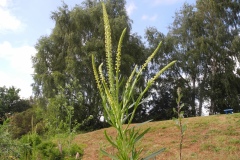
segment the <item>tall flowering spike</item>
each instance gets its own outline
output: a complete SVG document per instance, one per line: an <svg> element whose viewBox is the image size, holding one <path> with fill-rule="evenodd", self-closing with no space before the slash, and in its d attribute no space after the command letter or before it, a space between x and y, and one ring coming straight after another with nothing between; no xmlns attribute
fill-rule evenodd
<svg viewBox="0 0 240 160"><path fill-rule="evenodd" d="M173 61L170 63L162 69L159 71L158 71L156 75L148 81L148 83L153 84L156 79L166 70L174 64L177 62L175 61Z"/></svg>
<svg viewBox="0 0 240 160"><path fill-rule="evenodd" d="M110 89L110 91L113 95L114 91L114 82L113 67L112 56L112 52L111 35L111 30L109 22L108 16L105 5L106 4L102 3L103 11L103 16L105 32L105 47L106 53L107 69L108 74Z"/></svg>
<svg viewBox="0 0 240 160"><path fill-rule="evenodd" d="M98 68L98 70L100 77L101 85L102 83L104 90L106 86L107 87L108 87L106 83L106 81L104 77L103 71L102 68L103 64L102 62ZM105 91L104 92L105 94Z"/></svg>
<svg viewBox="0 0 240 160"><path fill-rule="evenodd" d="M101 86L100 79L98 75L98 74L95 64L94 56L92 54L92 64L94 75L97 85L97 86L99 90L101 95L103 94L103 91Z"/></svg>
<svg viewBox="0 0 240 160"><path fill-rule="evenodd" d="M109 104L112 111L113 113L114 111L114 116L117 112L117 107L114 103L114 99L113 95L110 91L106 83L103 72L102 68L103 64L101 63L100 67L99 65L99 70L100 80L103 86L103 88L107 101Z"/></svg>
<svg viewBox="0 0 240 160"><path fill-rule="evenodd" d="M147 59L140 69L139 74L143 73L142 72L146 67L150 61L151 61L158 51L160 49L162 42L160 42L156 49L154 51Z"/></svg>
<svg viewBox="0 0 240 160"><path fill-rule="evenodd" d="M135 66L133 72L132 70L131 74L128 79L126 83L125 87L126 91L131 84L131 82L135 74L137 67L138 66Z"/></svg>
<svg viewBox="0 0 240 160"><path fill-rule="evenodd" d="M136 65L125 85L125 89L120 87L119 82L119 77L121 61L121 48L124 35L126 33L126 29L123 31L119 41L115 63L113 63L112 54L111 35L111 31L108 18L107 12L104 3L102 3L104 24L105 32L105 49L106 53L107 73L107 77L105 80L105 75L102 68L103 64L100 65L97 72L94 60L94 58L92 55L92 63L95 77L102 100L104 111L104 116L111 126L115 128L117 132L117 136L115 140L111 138L105 133L107 139L118 152L116 155L112 155L102 150L104 154L114 159L129 159L129 157L133 152L136 153L135 157L139 157L142 150L135 152L136 150L135 143L143 136L147 133L148 129L141 133L138 131L134 131L128 134L129 128L135 114L138 106L143 102L142 98L147 91L151 86L154 81L160 74L174 63L173 62L164 68L155 75L147 84L145 88L139 95L133 104L129 104L132 98L132 93L134 90L139 79L142 74L142 72L147 66L159 49L161 44L161 42L156 49L148 58L145 62L139 69ZM127 117L127 126L123 128L123 123L126 122ZM129 115L129 108L134 109Z"/></svg>
<svg viewBox="0 0 240 160"><path fill-rule="evenodd" d="M126 32L126 28L125 28L122 33L119 41L118 46L116 60L116 74L117 76L120 71L121 59L121 49L124 36ZM119 76L115 77L118 78L118 77Z"/></svg>
<svg viewBox="0 0 240 160"><path fill-rule="evenodd" d="M118 100L119 94L119 75L120 71L121 59L121 49L124 36L126 32L126 27L122 32L121 36L119 40L117 51L116 59L115 64L115 73L116 71L115 76L115 85L116 83L115 87L116 85L115 94L116 92L115 96L115 99Z"/></svg>

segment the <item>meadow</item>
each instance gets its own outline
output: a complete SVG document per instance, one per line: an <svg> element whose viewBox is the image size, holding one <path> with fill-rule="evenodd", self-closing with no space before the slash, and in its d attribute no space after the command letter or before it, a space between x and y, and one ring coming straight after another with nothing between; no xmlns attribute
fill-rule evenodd
<svg viewBox="0 0 240 160"><path fill-rule="evenodd" d="M203 117L184 118L183 121L187 125L187 129L184 136L183 144L183 148L182 155L184 160L196 159L213 160L239 160L240 156L240 113L233 114L229 114L215 115ZM163 148L167 148L164 152L160 154L155 158L158 160L174 160L178 159L179 155L179 150L180 134L179 130L175 125L173 120L169 120L165 121L151 122L141 126L143 130L149 127L151 128L149 131L139 143L139 148L144 148L143 153L143 157L157 150ZM104 136L104 130L106 130L108 134L114 137L116 133L112 127L108 128L99 130L87 133L77 135L74 140L74 143L81 144L84 149L83 160L90 160L109 159L100 152L100 148L104 149L114 154L114 150L109 144ZM134 126L135 124L131 124Z"/></svg>

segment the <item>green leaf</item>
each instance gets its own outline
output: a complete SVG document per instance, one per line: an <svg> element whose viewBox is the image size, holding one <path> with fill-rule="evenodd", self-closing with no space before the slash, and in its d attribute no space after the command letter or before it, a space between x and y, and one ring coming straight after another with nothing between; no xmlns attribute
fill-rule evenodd
<svg viewBox="0 0 240 160"><path fill-rule="evenodd" d="M143 99L143 100L138 103L135 102L131 104L128 108L128 109L132 109L130 108L138 106L148 101L150 97L150 96L147 97ZM133 101L134 101L134 100L133 99Z"/></svg>
<svg viewBox="0 0 240 160"><path fill-rule="evenodd" d="M187 129L187 125L185 123L182 127L184 133Z"/></svg>
<svg viewBox="0 0 240 160"><path fill-rule="evenodd" d="M137 136L134 143L138 142L150 129L149 127L148 129L147 129L144 131L139 135L138 134L138 138Z"/></svg>
<svg viewBox="0 0 240 160"><path fill-rule="evenodd" d="M179 116L181 117L179 118L184 118L184 111L181 111Z"/></svg>
<svg viewBox="0 0 240 160"><path fill-rule="evenodd" d="M108 136L106 131L105 129L104 134L107 140L111 143L113 147L118 148L118 145L115 143L114 142L111 137Z"/></svg>
<svg viewBox="0 0 240 160"><path fill-rule="evenodd" d="M150 160L152 158L156 157L156 156L164 151L165 151L166 148L163 148L159 150L144 158L141 159L144 160Z"/></svg>
<svg viewBox="0 0 240 160"><path fill-rule="evenodd" d="M184 104L183 102L180 106L180 110L183 108Z"/></svg>
<svg viewBox="0 0 240 160"><path fill-rule="evenodd" d="M139 123L136 125L130 128L134 128L139 127L143 125L152 121L154 119L152 119L141 123Z"/></svg>
<svg viewBox="0 0 240 160"><path fill-rule="evenodd" d="M99 150L105 155L109 157L113 160L119 160L117 157L112 155L101 149Z"/></svg>
<svg viewBox="0 0 240 160"><path fill-rule="evenodd" d="M129 109L131 109L134 105L135 107L135 102L131 104L128 108Z"/></svg>
<svg viewBox="0 0 240 160"><path fill-rule="evenodd" d="M129 117L130 117L132 113L129 114L122 120L122 124L124 124Z"/></svg>
<svg viewBox="0 0 240 160"><path fill-rule="evenodd" d="M176 113L177 113L176 108L173 108L173 112Z"/></svg>

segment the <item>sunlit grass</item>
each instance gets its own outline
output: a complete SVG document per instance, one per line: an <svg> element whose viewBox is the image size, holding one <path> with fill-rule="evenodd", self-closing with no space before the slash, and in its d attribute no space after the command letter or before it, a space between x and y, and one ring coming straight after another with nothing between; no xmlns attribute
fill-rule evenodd
<svg viewBox="0 0 240 160"><path fill-rule="evenodd" d="M209 160L238 160L240 153L240 141L238 133L240 133L240 128L239 124L240 118L239 113L229 115L221 115L204 117L200 117L186 118L184 119L187 124L188 128L185 136L185 140L183 146L183 152L184 160L200 159ZM157 148L166 147L166 150L159 156L155 159L164 160L174 160L178 159L179 147L179 133L172 120L166 120L168 121L151 122L146 126L141 126L141 129L146 129L146 127L152 127L149 131L145 136L143 140L139 145L142 147L146 148L142 154L148 155L149 153L153 153ZM102 141L102 146L104 146L111 151L111 146L107 144L107 142L103 140L104 138L102 134L103 130L92 132L90 137L90 133L79 135L77 137L78 144L79 143L83 142L89 145L87 148L95 148L96 152L94 150L88 150L90 153L83 152L86 154L83 159L88 160L87 156L88 157L95 154L99 155L99 144L96 142ZM105 130L107 130L110 135L114 135L115 133L111 127ZM97 144L89 144L89 139L93 139ZM80 141L82 136L85 140ZM104 159L104 156L101 157Z"/></svg>

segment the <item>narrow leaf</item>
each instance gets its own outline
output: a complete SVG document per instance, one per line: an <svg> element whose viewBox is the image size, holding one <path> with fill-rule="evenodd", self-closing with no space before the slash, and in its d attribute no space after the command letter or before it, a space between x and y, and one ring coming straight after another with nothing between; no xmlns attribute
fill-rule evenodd
<svg viewBox="0 0 240 160"><path fill-rule="evenodd" d="M156 156L164 151L165 151L166 148L163 148L159 150L144 158L141 160L150 160L152 158L156 157Z"/></svg>
<svg viewBox="0 0 240 160"><path fill-rule="evenodd" d="M113 147L118 148L117 144L114 143L111 137L108 136L106 131L105 129L104 134L107 140L111 143Z"/></svg>
<svg viewBox="0 0 240 160"><path fill-rule="evenodd" d="M141 123L139 123L129 129L139 127L143 125L152 121L154 119L152 119Z"/></svg>
<svg viewBox="0 0 240 160"><path fill-rule="evenodd" d="M173 112L176 113L177 113L176 109L174 108L173 107Z"/></svg>
<svg viewBox="0 0 240 160"><path fill-rule="evenodd" d="M124 124L126 121L131 115L131 113L129 114L122 120L122 124Z"/></svg>
<svg viewBox="0 0 240 160"><path fill-rule="evenodd" d="M180 107L180 109L182 109L184 105L185 104L181 104Z"/></svg>
<svg viewBox="0 0 240 160"><path fill-rule="evenodd" d="M149 127L148 129L147 129L144 131L139 135L138 136L135 140L135 143L139 141L150 129Z"/></svg>
<svg viewBox="0 0 240 160"><path fill-rule="evenodd" d="M101 149L99 150L105 155L109 157L113 160L119 160L117 157L112 155Z"/></svg>

